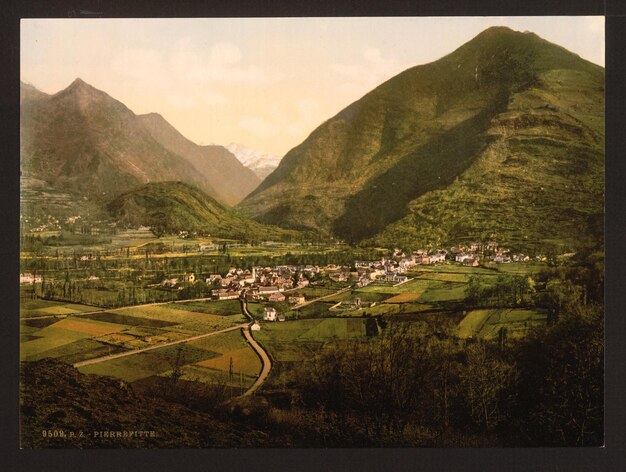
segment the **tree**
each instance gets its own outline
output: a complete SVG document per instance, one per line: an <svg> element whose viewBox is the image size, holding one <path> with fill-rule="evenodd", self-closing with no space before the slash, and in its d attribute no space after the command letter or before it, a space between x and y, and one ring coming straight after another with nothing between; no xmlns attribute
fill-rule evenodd
<svg viewBox="0 0 626 472"><path fill-rule="evenodd" d="M469 345L467 351L467 359L465 368L461 374L461 381L465 395L465 399L470 415L478 427L486 431L491 431L502 421L503 417L501 405L501 392L506 389L513 379L513 367L498 359L489 351L484 343L480 342Z"/></svg>

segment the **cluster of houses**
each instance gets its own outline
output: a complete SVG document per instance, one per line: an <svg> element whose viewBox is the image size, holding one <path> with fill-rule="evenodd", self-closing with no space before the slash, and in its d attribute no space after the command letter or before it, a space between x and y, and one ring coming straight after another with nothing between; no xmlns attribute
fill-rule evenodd
<svg viewBox="0 0 626 472"><path fill-rule="evenodd" d="M304 266L282 265L273 267L254 267L250 271L232 267L226 275L212 274L205 279L206 284L214 287L211 291L212 298L219 300L237 299L242 297L248 300L260 300L272 302L282 302L287 300L293 304L300 304L305 302L304 296L293 292L287 297L282 293L309 286L309 276L320 272L320 267L308 265ZM182 278L169 278L162 281L161 286L168 288L175 288L182 289L185 285L197 281L194 273L185 273Z"/></svg>

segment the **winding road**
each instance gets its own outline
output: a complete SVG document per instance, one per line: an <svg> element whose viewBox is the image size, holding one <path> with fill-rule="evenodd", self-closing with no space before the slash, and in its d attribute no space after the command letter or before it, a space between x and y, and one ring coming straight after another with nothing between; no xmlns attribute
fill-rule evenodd
<svg viewBox="0 0 626 472"><path fill-rule="evenodd" d="M76 368L91 365L138 354L144 352L174 345L181 344L216 335L239 329L241 329L244 337L250 346L260 358L262 365L261 371L253 385L241 395L243 397L252 395L266 380L269 375L272 365L271 360L267 353L257 341L252 337L251 327L256 322L249 312L245 300L241 300L241 306L242 312L250 321L247 323L240 324L216 331L174 341L159 344L152 346L90 359L72 364ZM161 303L141 305L142 306L151 306L160 304Z"/></svg>
<svg viewBox="0 0 626 472"><path fill-rule="evenodd" d="M264 383L269 375L272 365L271 359L261 345L253 338L251 330L252 325L255 323L254 319L248 310L246 301L242 299L241 304L243 313L251 321L246 326L242 328L242 333L247 341L260 358L262 363L262 368L260 373L253 385L245 392L241 396L243 397L251 395Z"/></svg>

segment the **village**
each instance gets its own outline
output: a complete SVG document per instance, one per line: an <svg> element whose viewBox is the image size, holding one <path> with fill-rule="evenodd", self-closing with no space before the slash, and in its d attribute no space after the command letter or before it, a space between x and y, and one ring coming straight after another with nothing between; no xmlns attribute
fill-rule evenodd
<svg viewBox="0 0 626 472"><path fill-rule="evenodd" d="M211 289L211 298L215 300L231 300L240 299L252 302L263 302L276 303L287 302L296 309L307 303L306 296L298 291L310 285L315 286L329 281L340 286L352 286L362 288L373 282L385 282L401 284L409 280L408 271L419 265L452 264L474 267L488 263L504 264L529 261L530 257L523 254L511 254L509 250L498 247L497 242L491 241L487 243L473 243L467 246L457 246L449 249L417 250L407 253L395 248L392 257L374 261L358 260L351 266L330 264L322 267L315 265L279 265L271 267L253 267L249 269L231 267L226 274L211 274L203 280ZM164 288L181 290L185 287L196 283L199 279L193 272L187 272L181 277L165 278L160 285ZM263 317L264 321L285 321L285 317L277 313L274 307L266 305Z"/></svg>

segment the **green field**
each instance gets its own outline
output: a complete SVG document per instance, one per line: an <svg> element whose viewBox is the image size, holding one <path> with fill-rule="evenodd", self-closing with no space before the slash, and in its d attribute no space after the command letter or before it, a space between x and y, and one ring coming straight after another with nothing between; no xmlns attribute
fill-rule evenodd
<svg viewBox="0 0 626 472"><path fill-rule="evenodd" d="M44 300L36 299L38 300L22 300L20 304L20 316L25 318L30 317L52 315L67 315L77 313L96 311L100 309L92 306L64 302Z"/></svg>
<svg viewBox="0 0 626 472"><path fill-rule="evenodd" d="M508 336L521 336L532 328L544 325L547 318L546 314L534 310L522 309L485 309L483 310L475 310L468 312L458 325L458 333L459 337L466 338L476 337L485 338L497 338L500 328L506 328Z"/></svg>
<svg viewBox="0 0 626 472"><path fill-rule="evenodd" d="M241 314L241 306L239 300L221 300L219 301L198 301L175 303L168 304L167 307L186 311L195 312L218 315L226 315L224 316Z"/></svg>
<svg viewBox="0 0 626 472"><path fill-rule="evenodd" d="M254 335L257 340L267 347L275 360L286 360L291 361L305 358L310 349L311 343L318 344L329 341L356 338L363 338L365 334L365 324L363 318L326 318L324 319L307 319L282 322L263 322L261 330Z"/></svg>
<svg viewBox="0 0 626 472"><path fill-rule="evenodd" d="M233 371L237 377L232 381L232 385L238 385L240 378L238 373L243 373L244 385L248 386L253 382L260 370L261 364L257 355L247 343L239 330L237 330L189 342L156 349L121 358L81 367L80 372L116 377L131 382L153 376L170 377L176 365L180 365L181 379L205 382L218 382L227 380L232 358Z"/></svg>
<svg viewBox="0 0 626 472"><path fill-rule="evenodd" d="M99 336L124 330L129 327L124 325L69 317L38 329L31 326L26 333L32 338L20 344L20 355L22 360L32 360L44 357L58 357L54 352L49 356L46 353L87 338L95 338ZM61 355L71 355L71 352L64 350ZM83 352L82 349L78 352Z"/></svg>
<svg viewBox="0 0 626 472"><path fill-rule="evenodd" d="M228 316L187 311L178 307L173 307L171 303L166 305L158 305L138 307L131 307L113 310L114 312L124 315L172 323L186 330L202 332L210 332L224 328L247 321L243 314Z"/></svg>

